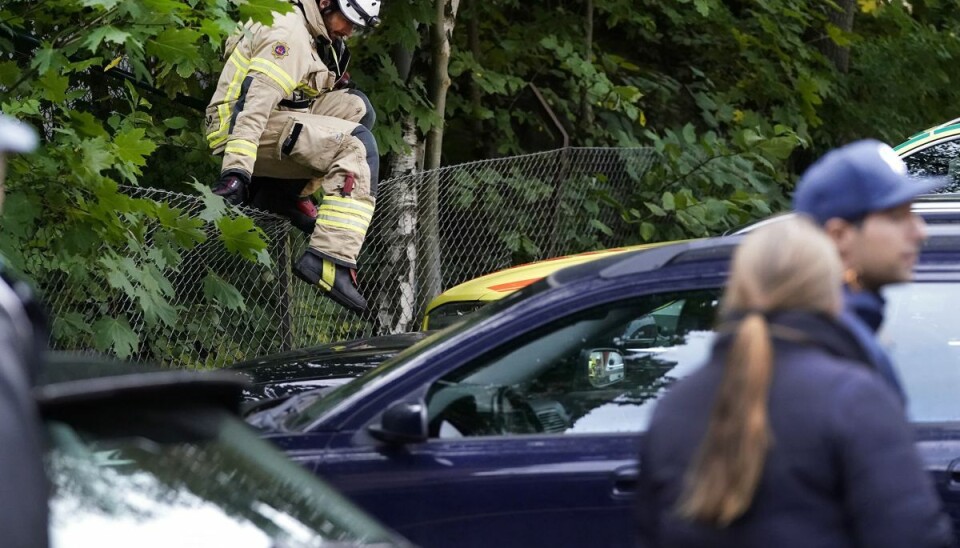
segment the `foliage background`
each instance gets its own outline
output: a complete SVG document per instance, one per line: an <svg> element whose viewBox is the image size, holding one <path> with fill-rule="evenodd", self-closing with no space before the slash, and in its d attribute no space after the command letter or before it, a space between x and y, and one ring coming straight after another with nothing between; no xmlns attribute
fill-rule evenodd
<svg viewBox="0 0 960 548"><path fill-rule="evenodd" d="M616 209L636 242L713 234L785 207L798 172L829 147L868 135L896 144L915 132L954 116L960 88L954 81L959 54L957 0L750 0L530 0L463 0L455 17L445 114L441 120L428 100L434 61L429 29L437 20L436 0L392 0L384 4L383 27L354 40L352 76L378 109L377 139L384 157L418 152L404 138L404 124L412 121L418 141L433 127L444 125L444 165L570 146L653 146L662 158L626 200L602 196L588 204ZM233 254L268 266L271 260L259 228L206 191L220 167L204 146L200 114L215 86L223 42L241 20L270 21L272 11L293 9L285 0L8 0L0 8L0 109L37 127L45 145L36 153L11 159L0 249L13 267L43 285L66 279L78 313L56 319L54 335L126 357L147 342L129 326L133 314L159 330L184 322L187 312L170 304L176 291L171 281L187 253L214 238ZM210 323L244 308L231 284L209 272L195 280L208 307L197 323ZM203 197L203 210L190 211L120 192L120 184L195 193ZM602 245L602 228L578 237L583 250Z"/></svg>

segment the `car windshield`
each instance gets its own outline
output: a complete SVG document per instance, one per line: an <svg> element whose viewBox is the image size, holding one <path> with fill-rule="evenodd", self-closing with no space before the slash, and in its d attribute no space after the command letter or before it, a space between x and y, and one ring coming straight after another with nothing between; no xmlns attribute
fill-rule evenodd
<svg viewBox="0 0 960 548"><path fill-rule="evenodd" d="M84 411L71 417L46 420L49 447L45 461L51 484L51 546L149 547L172 546L293 547L390 543L395 538L345 499L257 436L238 420L216 409L179 410L175 413L169 410L99 413Z"/></svg>
<svg viewBox="0 0 960 548"><path fill-rule="evenodd" d="M307 428L340 403L354 394L387 381L412 358L444 341L477 324L504 309L512 306L517 302L549 288L546 281L539 281L498 301L492 302L467 316L463 320L437 332L406 349L369 372L329 392L300 394L300 398L306 398L310 401L293 405L298 410L283 421L283 428L293 431L299 431Z"/></svg>

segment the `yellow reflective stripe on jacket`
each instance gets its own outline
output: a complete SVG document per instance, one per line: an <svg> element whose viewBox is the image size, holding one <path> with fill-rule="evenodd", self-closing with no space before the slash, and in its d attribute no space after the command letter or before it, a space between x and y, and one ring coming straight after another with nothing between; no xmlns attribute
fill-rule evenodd
<svg viewBox="0 0 960 548"><path fill-rule="evenodd" d="M347 208L367 212L372 215L374 209L374 205L350 198L342 197L334 195L328 195L323 197L321 208L325 205L336 205Z"/></svg>
<svg viewBox="0 0 960 548"><path fill-rule="evenodd" d="M256 158L257 154L257 144L246 140L236 139L227 143L225 150L226 153L233 153L245 156Z"/></svg>
<svg viewBox="0 0 960 548"><path fill-rule="evenodd" d="M241 54L239 49L235 49L228 61L236 67L236 71L233 76L224 97L224 102L218 105L217 109L219 121L219 126L218 130L207 135L210 148L215 148L229 137L229 121L232 115L231 110L231 104L239 98L242 83L249 70L250 60Z"/></svg>
<svg viewBox="0 0 960 548"><path fill-rule="evenodd" d="M316 221L317 224L352 231L360 234L361 235L365 235L368 227L359 223L354 223L350 221L332 219L327 215L318 214Z"/></svg>
<svg viewBox="0 0 960 548"><path fill-rule="evenodd" d="M291 94L297 84L290 75L289 75L278 65L264 58L257 57L252 60L250 66L250 70L261 72L276 82L281 88L285 95Z"/></svg>

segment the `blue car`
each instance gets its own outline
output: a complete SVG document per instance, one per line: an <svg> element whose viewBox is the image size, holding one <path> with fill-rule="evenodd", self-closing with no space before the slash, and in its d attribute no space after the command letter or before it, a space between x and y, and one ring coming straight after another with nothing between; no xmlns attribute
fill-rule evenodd
<svg viewBox="0 0 960 548"><path fill-rule="evenodd" d="M248 418L300 464L320 475L384 523L420 546L630 546L637 471L636 455L654 405L670 386L702 364L714 339L713 325L731 254L740 237L734 236L674 245L611 257L561 270L414 345L359 378L331 390L302 393ZM960 517L960 338L953 302L960 302L960 226L932 224L930 238L916 268L916 281L887 291L889 315L880 336L901 368L919 448L953 517Z"/></svg>

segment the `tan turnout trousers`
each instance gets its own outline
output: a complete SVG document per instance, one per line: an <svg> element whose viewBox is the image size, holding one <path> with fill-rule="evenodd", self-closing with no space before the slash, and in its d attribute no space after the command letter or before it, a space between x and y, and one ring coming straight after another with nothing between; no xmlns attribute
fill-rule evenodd
<svg viewBox="0 0 960 548"><path fill-rule="evenodd" d="M371 189L372 173L367 158L369 152L363 142L352 134L360 127L358 121L366 112L364 103L360 98L342 91L326 93L313 104L309 113L282 111L272 113L260 141L253 174L284 179L310 179L300 195L321 197L316 225L310 239L310 247L338 263L356 269L356 262L374 211L375 203L375 189ZM296 140L291 138L299 123L300 127ZM335 112L339 115L325 115L329 112Z"/></svg>

